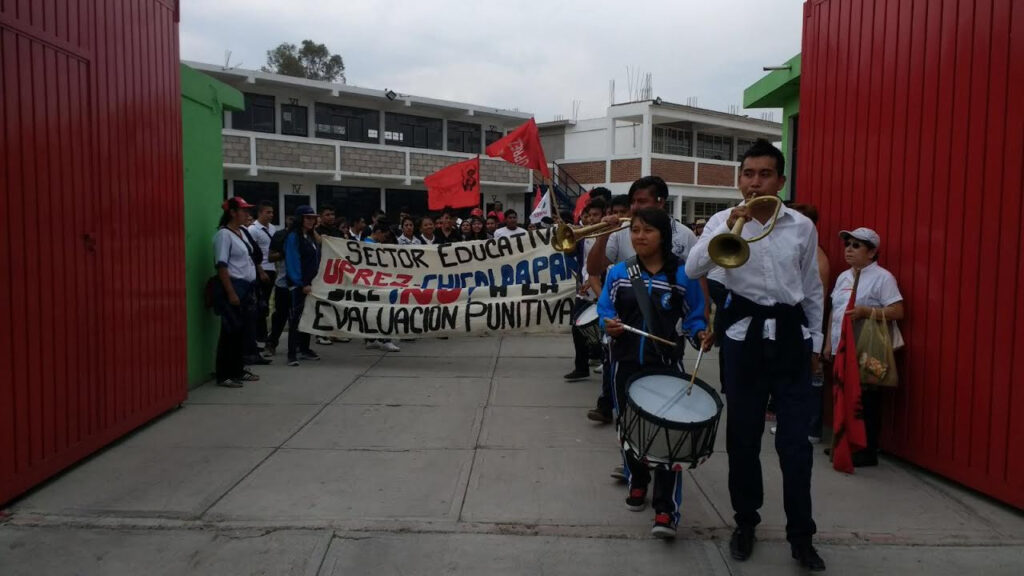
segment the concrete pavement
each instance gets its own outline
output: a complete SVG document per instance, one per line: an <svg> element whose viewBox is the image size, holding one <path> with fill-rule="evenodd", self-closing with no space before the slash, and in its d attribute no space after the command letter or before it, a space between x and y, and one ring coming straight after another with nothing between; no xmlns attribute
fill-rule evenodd
<svg viewBox="0 0 1024 576"><path fill-rule="evenodd" d="M599 378L566 384L560 377L571 368L569 337L533 335L402 342L403 352L385 355L354 342L319 349L325 360L288 369L281 358L259 371L263 379L237 391L209 386L194 390L186 404L12 504L0 521L0 574L298 574L615 574L632 573L745 574L798 574L784 541L781 483L769 434L764 445L766 500L755 556L745 564L729 560L727 548L731 522L724 451L685 476L683 520L676 541L669 544L649 538L652 512L632 513L623 506L624 489L607 476L618 460L612 429L585 420L599 388ZM1024 572L1024 515L890 458L851 477L835 473L819 449L815 462L814 492L820 548L832 574L1018 574ZM701 366L704 379L717 383L713 356ZM724 426L717 447L724 450Z"/></svg>

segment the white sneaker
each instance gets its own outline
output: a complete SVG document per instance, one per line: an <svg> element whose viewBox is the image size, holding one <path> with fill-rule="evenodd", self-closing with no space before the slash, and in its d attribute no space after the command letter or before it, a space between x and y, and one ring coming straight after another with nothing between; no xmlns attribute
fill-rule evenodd
<svg viewBox="0 0 1024 576"><path fill-rule="evenodd" d="M598 365L592 368L593 372L597 374L602 374L603 372L603 367L600 363Z"/></svg>
<svg viewBox="0 0 1024 576"><path fill-rule="evenodd" d="M365 349L369 350L372 349L379 349L381 345L379 342L375 341L366 341L365 344Z"/></svg>
<svg viewBox="0 0 1024 576"><path fill-rule="evenodd" d="M390 341L382 343L379 348L387 352L397 352L401 350L399 346Z"/></svg>
<svg viewBox="0 0 1024 576"><path fill-rule="evenodd" d="M330 337L317 336L316 339L317 344L325 346L333 345L333 341Z"/></svg>

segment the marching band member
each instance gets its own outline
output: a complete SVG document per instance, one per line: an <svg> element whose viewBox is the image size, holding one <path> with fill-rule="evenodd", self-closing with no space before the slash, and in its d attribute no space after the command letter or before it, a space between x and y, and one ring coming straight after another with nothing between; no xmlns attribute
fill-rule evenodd
<svg viewBox="0 0 1024 576"><path fill-rule="evenodd" d="M773 232L760 242L750 244L750 260L744 265L724 271L724 285L729 291L724 310L722 351L725 369L723 379L728 405L727 446L729 461L729 487L736 525L729 547L733 559L744 561L751 557L763 494L760 452L769 395L774 399L777 419L776 445L783 477L783 495L787 521L786 531L793 557L809 570L822 571L826 566L811 543L816 527L812 518L811 485L812 446L807 437L813 402L812 373L816 371L823 340L823 288L818 272L816 227L806 216L782 206ZM713 215L685 265L689 277L702 277L715 265L708 252L709 243L715 236L729 231L738 218L747 219L741 234L749 238L764 232L774 209L762 203L752 208L743 205ZM742 157L738 187L747 201L757 197L776 196L785 183L783 154L767 141L758 140Z"/></svg>
<svg viewBox="0 0 1024 576"><path fill-rule="evenodd" d="M637 256L615 265L609 272L598 305L600 322L607 334L613 338L611 349L616 406L621 406L626 398L626 384L632 375L647 368L672 367L682 372L681 363L685 344L679 336L690 337L695 346L706 346L710 344L704 313L704 298L699 284L687 277L673 250L672 219L660 208L648 207L633 213L630 233L631 245ZM674 537L679 519L683 472L655 468L652 500L655 516L652 534L657 537L669 539ZM624 454L627 472L628 494L626 505L631 511L644 510L651 475L649 468L627 450ZM674 347L668 347L624 330L623 323L679 343ZM647 292L635 293L628 268L638 264L640 279L647 288ZM646 321L641 297L650 301L651 323ZM681 324L681 334L676 331Z"/></svg>

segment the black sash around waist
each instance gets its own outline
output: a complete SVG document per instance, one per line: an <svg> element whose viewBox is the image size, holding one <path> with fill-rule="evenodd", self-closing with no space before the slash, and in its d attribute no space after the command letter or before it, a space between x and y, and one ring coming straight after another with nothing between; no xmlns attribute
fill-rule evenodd
<svg viewBox="0 0 1024 576"><path fill-rule="evenodd" d="M742 380L748 381L756 376L757 372L769 367L764 366L765 356L765 340L763 336L765 321L773 318L776 322L776 352L772 369L803 369L810 361L804 341L802 328L808 323L801 305L776 304L771 306L758 304L731 291L729 301L723 312L721 337L725 336L724 331L743 318L751 318L743 344L741 358L728 360L739 363Z"/></svg>

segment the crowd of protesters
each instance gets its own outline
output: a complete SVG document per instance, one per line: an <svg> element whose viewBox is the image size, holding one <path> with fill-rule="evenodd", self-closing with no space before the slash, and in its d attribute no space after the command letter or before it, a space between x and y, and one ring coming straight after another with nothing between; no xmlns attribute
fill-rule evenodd
<svg viewBox="0 0 1024 576"><path fill-rule="evenodd" d="M479 207L471 211L468 217L461 219L450 209L416 218L404 208L396 221L390 221L382 210L375 211L368 222L363 216L340 217L333 206L321 205L317 211L305 204L286 217L284 227L274 226L275 206L267 201L257 206L236 195L223 203L221 221L214 238L216 276L207 284L208 301L220 318L222 327L217 349L216 380L219 386L239 388L246 382L260 380L251 366L271 363L278 351L284 331L288 327L287 365L299 366L302 361L318 361L320 356L312 347L313 335L299 331L299 323L312 282L318 272L323 238L332 237L370 243L413 245L432 245L515 236L534 229L537 225L520 226L516 210L494 210L485 215ZM371 339L364 342L366 348L394 352L401 350L394 340ZM319 345L350 342L348 338L317 336L315 342ZM541 226L551 224L548 218Z"/></svg>

